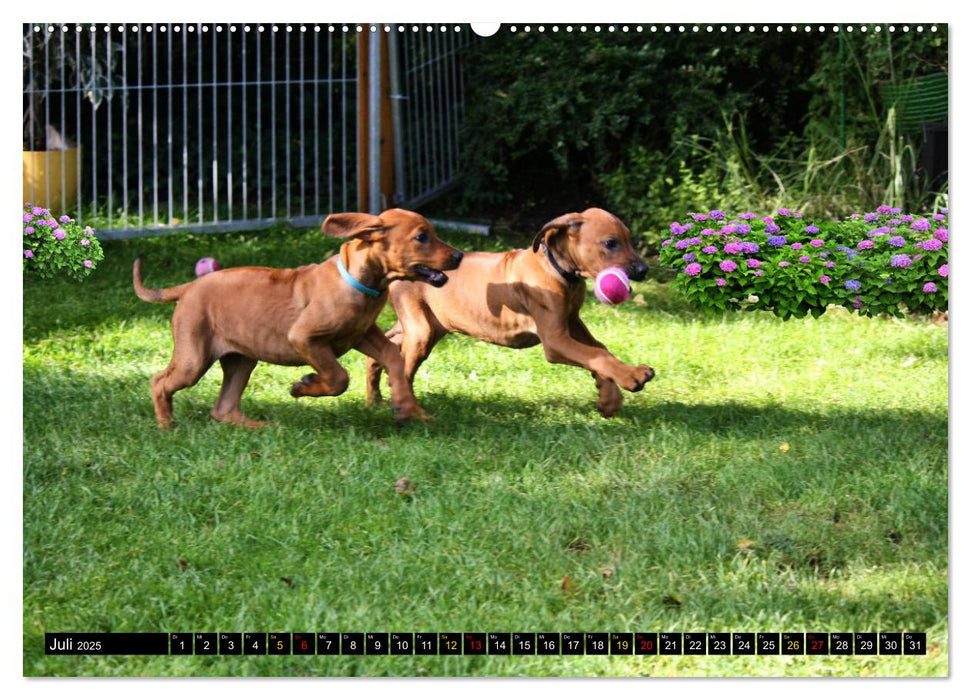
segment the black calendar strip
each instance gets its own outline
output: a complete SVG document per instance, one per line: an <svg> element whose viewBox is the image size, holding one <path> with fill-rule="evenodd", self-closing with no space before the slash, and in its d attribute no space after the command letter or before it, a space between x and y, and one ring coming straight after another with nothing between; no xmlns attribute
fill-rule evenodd
<svg viewBox="0 0 971 700"><path fill-rule="evenodd" d="M927 655L926 632L841 633L743 632L672 633L664 632L487 633L483 632L267 632L233 633L186 632L178 633L45 633L45 655L196 655L200 656L263 655L320 655L405 656L416 655L497 656L548 655L603 656L728 655L783 656L845 655L874 656Z"/></svg>

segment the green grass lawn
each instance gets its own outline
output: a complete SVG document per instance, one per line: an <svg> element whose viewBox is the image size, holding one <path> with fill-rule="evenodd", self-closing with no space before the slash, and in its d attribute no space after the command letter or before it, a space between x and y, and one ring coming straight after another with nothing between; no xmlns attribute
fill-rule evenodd
<svg viewBox="0 0 971 700"><path fill-rule="evenodd" d="M363 355L345 355L352 386L341 398L293 400L287 390L306 370L260 364L243 399L243 411L270 424L257 432L214 423L208 415L221 381L218 367L175 399L176 430L156 429L148 380L170 360L172 306L145 304L131 291L130 268L137 251L145 251L145 283L158 287L188 280L195 259L210 254L226 265L293 266L326 258L338 245L315 232L277 230L255 235L186 236L105 244L106 261L84 284L28 282L24 290L23 400L24 404L24 675L497 675L942 676L948 673L947 550L948 345L946 324L855 317L838 308L817 319L781 321L765 313L698 316L655 280L634 285L646 303L607 308L591 298L583 316L594 334L625 362L652 364L658 377L608 421L596 413L594 380L581 369L547 364L540 347L516 352L455 335L442 342L419 372L414 385L419 401L437 420L396 429L388 408L364 406ZM45 657L42 634L55 631L706 632L926 631L930 653L917 657ZM525 243L445 234L458 247L504 249ZM402 476L414 482L415 496L402 499L392 486Z"/></svg>

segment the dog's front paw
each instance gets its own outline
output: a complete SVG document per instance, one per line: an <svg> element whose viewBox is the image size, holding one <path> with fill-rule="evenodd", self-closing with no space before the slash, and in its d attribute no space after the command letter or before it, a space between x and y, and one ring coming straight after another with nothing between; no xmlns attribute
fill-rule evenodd
<svg viewBox="0 0 971 700"><path fill-rule="evenodd" d="M650 367L646 365L641 365L637 367L631 367L622 381L617 382L625 389L632 392L638 392L650 381L654 378L655 374L654 370Z"/></svg>

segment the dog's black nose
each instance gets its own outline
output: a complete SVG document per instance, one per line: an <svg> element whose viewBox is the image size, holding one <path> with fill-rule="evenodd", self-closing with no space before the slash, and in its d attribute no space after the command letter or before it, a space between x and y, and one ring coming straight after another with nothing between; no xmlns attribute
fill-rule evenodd
<svg viewBox="0 0 971 700"><path fill-rule="evenodd" d="M638 260L627 268L627 273L629 278L636 281L642 281L645 277L649 269L647 264L643 261Z"/></svg>
<svg viewBox="0 0 971 700"><path fill-rule="evenodd" d="M462 260L465 255L460 251L456 250L450 257L450 262L451 266L450 269L454 269L458 267Z"/></svg>

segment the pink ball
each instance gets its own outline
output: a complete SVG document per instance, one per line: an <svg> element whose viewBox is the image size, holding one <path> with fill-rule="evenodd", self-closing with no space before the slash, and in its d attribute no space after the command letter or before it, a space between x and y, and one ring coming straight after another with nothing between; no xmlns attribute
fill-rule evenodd
<svg viewBox="0 0 971 700"><path fill-rule="evenodd" d="M220 269L220 264L214 258L206 257L198 260L195 266L195 273L197 277L216 271Z"/></svg>
<svg viewBox="0 0 971 700"><path fill-rule="evenodd" d="M603 269L596 277L594 287L595 295L603 304L612 305L622 303L630 297L631 292L629 279L624 270L614 267Z"/></svg>

